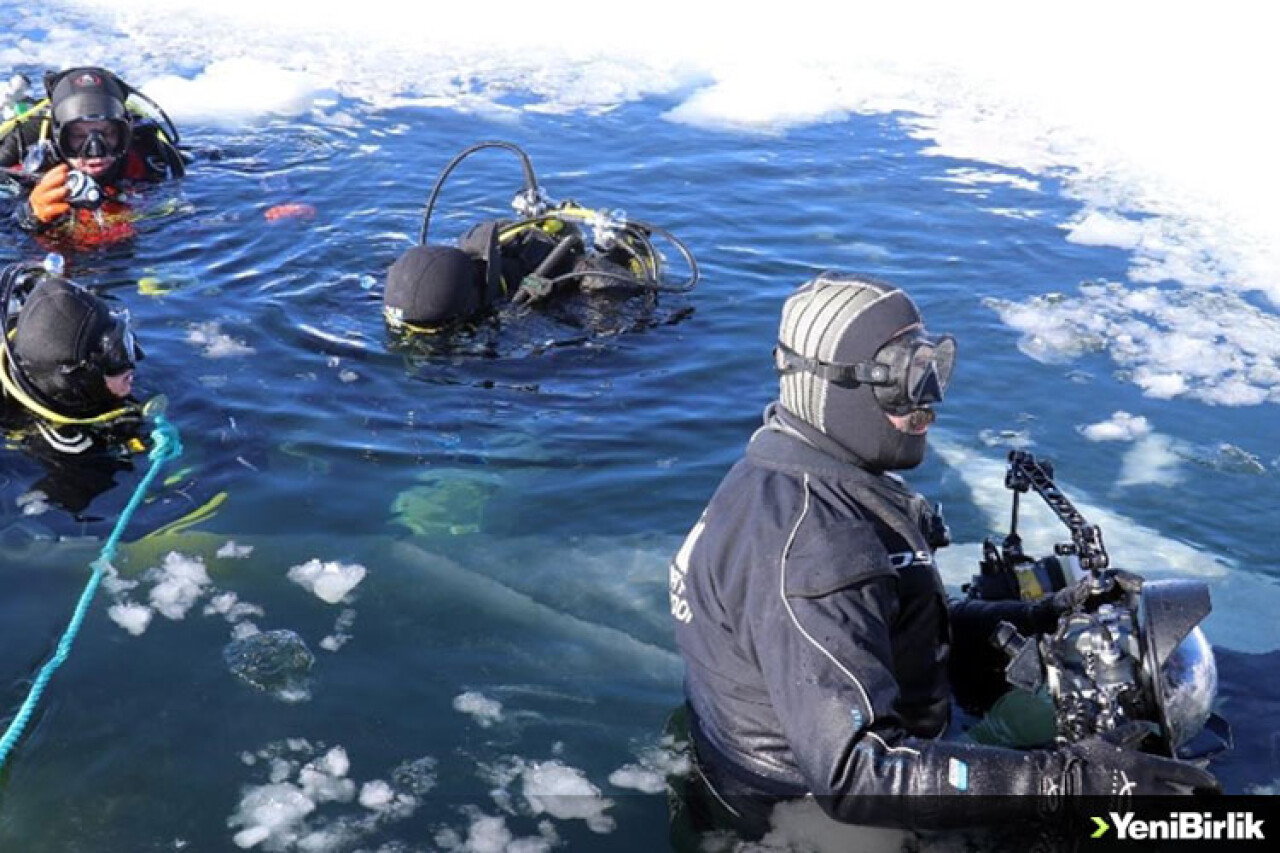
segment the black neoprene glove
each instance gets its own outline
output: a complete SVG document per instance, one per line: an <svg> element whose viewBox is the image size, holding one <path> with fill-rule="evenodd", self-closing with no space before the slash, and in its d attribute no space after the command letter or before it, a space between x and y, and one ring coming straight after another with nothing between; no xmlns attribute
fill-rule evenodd
<svg viewBox="0 0 1280 853"><path fill-rule="evenodd" d="M1099 593L1094 589L1091 578L1087 575L1051 595L1034 602L1031 606L1032 618L1037 633L1051 633L1056 630L1058 619L1063 615L1074 610L1099 594L1102 600L1116 600L1141 588L1142 580L1140 576L1130 572L1116 569L1110 572L1112 583L1109 590Z"/></svg>
<svg viewBox="0 0 1280 853"><path fill-rule="evenodd" d="M1221 793L1221 786L1212 774L1191 763L1141 752L1136 748L1153 730L1148 723L1131 723L1112 731L1056 749L1064 761L1062 776L1062 790L1067 795L1115 798L1124 796L1210 794Z"/></svg>

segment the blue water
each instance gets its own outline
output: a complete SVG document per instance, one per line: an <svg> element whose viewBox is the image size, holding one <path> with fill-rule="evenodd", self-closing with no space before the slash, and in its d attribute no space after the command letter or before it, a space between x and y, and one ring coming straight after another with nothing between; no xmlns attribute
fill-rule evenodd
<svg viewBox="0 0 1280 853"><path fill-rule="evenodd" d="M961 364L935 430L939 446L910 481L946 506L955 540L971 546L1004 525L972 492L1002 493L999 475L978 481L1004 454L1000 431L1017 432L1056 462L1064 485L1081 503L1122 517L1106 541L1121 551L1132 528L1212 565L1226 716L1236 704L1242 748L1219 768L1230 791L1275 784L1280 767L1268 744L1280 702L1244 687L1274 672L1279 595L1272 534L1280 505L1276 408L1146 398L1103 350L1053 364L1027 358L989 300L1021 301L1099 280L1126 281L1126 253L1066 242L1061 226L1080 210L1050 178L1037 191L1011 183L961 184L954 170L999 168L924 153L895 115L862 116L767 137L690 129L659 118L671 103L658 96L594 116L526 113L513 125L426 107L378 111L347 99L312 117L261 121L239 131L186 125L183 137L201 156L184 181L151 190L145 207L177 200L179 212L147 222L131 243L70 257L69 273L130 307L148 355L138 374L142 393L164 393L187 446L179 477L141 511L130 539L228 493L214 518L122 560L122 574L136 579L170 548L205 559L214 585L264 609L257 626L295 630L317 654L307 701L287 702L235 680L222 661L230 626L197 605L180 622L157 617L141 637L129 636L98 603L31 732L0 779L0 850L231 850L245 793L273 781L263 749L295 755L295 766L341 745L353 781L390 780L397 765L430 756L434 785L408 817L381 817L354 802L320 801L291 838L260 849L302 850L306 831L322 833L329 850L432 850L463 843L482 816L501 818L512 836L581 848L655 850L666 844L666 802L610 783L610 774L659 745L666 716L680 701L679 664L667 626L665 565L775 393L770 354L782 298L824 267L873 272L908 289L933 329L959 338ZM422 206L438 171L468 143L508 138L526 147L551 195L627 212L673 230L697 253L704 281L690 296L664 296L652 314L597 317L595 322L508 312L467 339L409 350L388 337L379 312L383 270L416 238ZM94 503L87 523L58 510L24 518L16 502L40 475L35 464L10 451L0 461L5 551L0 560L0 708L14 708L69 615L95 547L75 536L103 536L140 475L136 470ZM433 237L453 236L478 217L501 215L520 182L515 160L491 151L470 159L449 186ZM1131 444L1090 442L1078 430L1122 410L1144 416L1177 445L1179 483L1120 485L1117 473ZM609 800L607 826L532 807L510 769L550 760L575 770ZM369 573L342 606L329 606L285 577L309 558L363 565ZM503 704L491 726L453 707L468 692ZM214 359L191 336L209 322L240 345ZM355 612L348 642L333 653L318 647L345 607ZM0 261L41 256L42 248L13 231L0 244ZM265 209L292 201L314 205L316 219L266 222ZM247 559L216 559L211 551L228 540L255 546ZM173 289L160 296L138 290L146 275Z"/></svg>

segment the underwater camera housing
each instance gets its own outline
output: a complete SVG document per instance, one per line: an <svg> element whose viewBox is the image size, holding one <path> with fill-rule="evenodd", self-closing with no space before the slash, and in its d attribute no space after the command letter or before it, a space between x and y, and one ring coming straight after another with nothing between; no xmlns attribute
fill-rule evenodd
<svg viewBox="0 0 1280 853"><path fill-rule="evenodd" d="M1230 747L1230 727L1212 712L1218 684L1214 655L1199 625L1211 610L1209 590L1204 582L1184 579L1149 581L1134 573L1111 568L1099 528L1089 525L1053 481L1053 466L1023 451L1010 452L1005 485L1014 492L1011 528L999 551L988 538L979 574L965 587L970 597L991 600L1018 598L1031 601L1078 582L1087 585L1088 593L1080 604L1060 617L1055 632L1035 638L1023 638L1009 622L1002 622L991 640L1009 656L1004 675L1007 685L1031 692L1046 691L1053 701L1058 740L1072 742L1135 722L1145 722L1154 730L1143 749L1179 758L1202 758ZM1073 541L1055 546L1055 555L1034 561L1023 553L1017 529L1019 495L1033 488L1070 530Z"/></svg>
<svg viewBox="0 0 1280 853"><path fill-rule="evenodd" d="M85 172L74 169L68 172L66 184L68 190L67 201L71 206L90 210L98 208L102 203L104 199L102 188L94 178Z"/></svg>

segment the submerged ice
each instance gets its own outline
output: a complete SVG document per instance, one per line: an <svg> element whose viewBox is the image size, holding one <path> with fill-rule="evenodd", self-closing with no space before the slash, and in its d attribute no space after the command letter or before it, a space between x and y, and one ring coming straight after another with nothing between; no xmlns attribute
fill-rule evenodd
<svg viewBox="0 0 1280 853"><path fill-rule="evenodd" d="M273 853L343 853L385 827L412 816L421 804L421 798L435 787L435 759L428 756L402 763L391 770L389 779L373 778L362 782L352 776L352 762L345 747L314 744L296 737L241 756L248 767L267 771L262 784L246 786L235 812L227 819L227 827L233 831L231 840L240 849L256 849Z"/></svg>
<svg viewBox="0 0 1280 853"><path fill-rule="evenodd" d="M255 688L272 694L285 701L301 701L309 697L308 676L316 659L300 636L293 631L280 629L256 633L231 641L224 650L223 657L228 668L237 678Z"/></svg>

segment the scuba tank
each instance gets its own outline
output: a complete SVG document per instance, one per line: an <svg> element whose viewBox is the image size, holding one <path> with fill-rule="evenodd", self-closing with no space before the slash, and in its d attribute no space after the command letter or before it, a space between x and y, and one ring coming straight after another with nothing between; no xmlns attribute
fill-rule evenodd
<svg viewBox="0 0 1280 853"><path fill-rule="evenodd" d="M571 200L555 203L540 188L530 157L518 145L502 141L485 141L469 147L454 158L441 173L428 200L420 232L419 245L427 245L431 219L437 200L450 174L469 156L487 148L500 148L514 153L520 160L524 178L523 185L510 203L518 219L500 223L493 249L509 248L526 255L531 272L510 285L518 288L512 297L517 304L535 302L551 296L560 285L571 283L584 292L617 288L646 293L687 292L695 288L700 276L697 262L688 247L670 231L652 224L629 218L623 210L589 209ZM663 257L653 243L657 236L679 253L689 274L683 282L671 283L665 275ZM491 254L488 260L491 265L498 259Z"/></svg>

